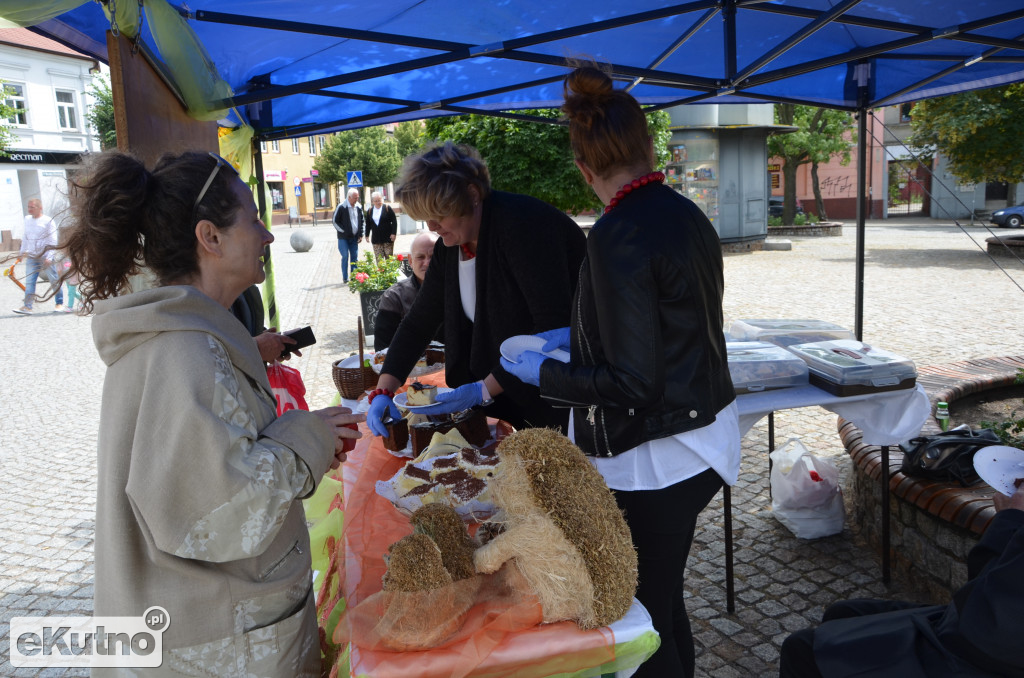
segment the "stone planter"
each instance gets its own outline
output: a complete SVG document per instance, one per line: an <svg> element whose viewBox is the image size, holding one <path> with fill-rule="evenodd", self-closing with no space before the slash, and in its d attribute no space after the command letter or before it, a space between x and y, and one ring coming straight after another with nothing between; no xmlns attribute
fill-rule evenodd
<svg viewBox="0 0 1024 678"><path fill-rule="evenodd" d="M359 292L364 331L367 334L373 334L375 326L375 322L379 307L380 301L385 291L372 291L368 292Z"/></svg>
<svg viewBox="0 0 1024 678"><path fill-rule="evenodd" d="M812 224L769 227L767 229L768 236L773 237L779 236L822 237L838 237L842 235L842 222L827 222L823 221L816 224Z"/></svg>

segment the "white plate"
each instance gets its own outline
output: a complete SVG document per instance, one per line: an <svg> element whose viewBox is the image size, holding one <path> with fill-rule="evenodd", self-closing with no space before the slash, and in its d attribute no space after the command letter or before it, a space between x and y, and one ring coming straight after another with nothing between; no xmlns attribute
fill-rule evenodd
<svg viewBox="0 0 1024 678"><path fill-rule="evenodd" d="M338 365L341 368L354 368L359 366L362 361L360 361L358 355L354 354L342 360ZM363 355L364 359L372 359L372 353L364 353Z"/></svg>
<svg viewBox="0 0 1024 678"><path fill-rule="evenodd" d="M537 335L517 335L504 340L500 347L500 353L508 362L518 363L522 354L526 351L533 351L565 363L570 361L570 353L563 349L556 349L546 352L541 349L548 342Z"/></svg>
<svg viewBox="0 0 1024 678"><path fill-rule="evenodd" d="M974 466L980 477L994 489L1007 496L1011 496L1017 491L1013 481L1024 477L1024 450L1006 446L989 446L979 449L974 455Z"/></svg>
<svg viewBox="0 0 1024 678"><path fill-rule="evenodd" d="M403 392L398 394L394 397L393 402L399 407L413 411L424 409L435 405L438 403L433 403L429 405L422 405L416 406L407 404L407 392ZM455 389L443 387L437 387L437 395L453 391Z"/></svg>
<svg viewBox="0 0 1024 678"><path fill-rule="evenodd" d="M414 378L438 372L444 369L444 363L436 363L425 366L414 366L407 378ZM380 374L383 366L383 362L379 363L375 362L377 356L381 356L386 355L388 349L386 348L375 353L370 357L372 369L378 374Z"/></svg>

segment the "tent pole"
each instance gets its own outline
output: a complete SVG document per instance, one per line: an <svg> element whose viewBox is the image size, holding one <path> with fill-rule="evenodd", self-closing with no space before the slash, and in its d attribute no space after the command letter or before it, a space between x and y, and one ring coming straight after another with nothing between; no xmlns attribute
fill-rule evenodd
<svg viewBox="0 0 1024 678"><path fill-rule="evenodd" d="M264 252L264 267L266 276L263 285L263 295L265 307L265 316L268 321L268 326L280 328L276 298L275 282L271 254L271 246L267 245ZM257 204L260 216L269 231L272 227L272 212L268 211L265 193L265 180L260 142L255 136L252 141L253 149Z"/></svg>
<svg viewBox="0 0 1024 678"><path fill-rule="evenodd" d="M855 335L858 342L863 340L864 279L865 255L865 207L867 160L866 148L867 128L867 109L862 107L858 111L858 141L857 194L856 217L857 222L856 239L855 323Z"/></svg>

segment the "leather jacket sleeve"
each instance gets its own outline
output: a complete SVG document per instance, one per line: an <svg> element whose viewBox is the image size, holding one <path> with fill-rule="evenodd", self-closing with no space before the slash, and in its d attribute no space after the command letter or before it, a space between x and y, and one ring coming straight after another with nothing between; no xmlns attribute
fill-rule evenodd
<svg viewBox="0 0 1024 678"><path fill-rule="evenodd" d="M584 364L569 365L550 360L544 362L541 373L541 388L546 398L577 404L640 408L653 404L662 396L665 386L663 339L659 311L659 293L656 277L658 262L654 259L657 248L646 242L643 230L625 222L591 231L587 244L593 298L597 299L597 327L603 359L588 354L588 339L577 322L572 330L574 343L578 343ZM683 296L686 290L674 289L673 293Z"/></svg>

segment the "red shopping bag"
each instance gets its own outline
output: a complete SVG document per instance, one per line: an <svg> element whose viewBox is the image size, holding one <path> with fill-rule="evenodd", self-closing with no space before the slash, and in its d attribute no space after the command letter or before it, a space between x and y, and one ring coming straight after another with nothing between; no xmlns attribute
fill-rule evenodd
<svg viewBox="0 0 1024 678"><path fill-rule="evenodd" d="M308 410L308 406L304 398L306 390L300 373L297 369L285 366L276 362L267 367L268 376L272 391L277 401L277 414L280 415L287 411L295 409Z"/></svg>

